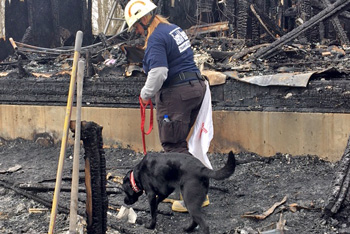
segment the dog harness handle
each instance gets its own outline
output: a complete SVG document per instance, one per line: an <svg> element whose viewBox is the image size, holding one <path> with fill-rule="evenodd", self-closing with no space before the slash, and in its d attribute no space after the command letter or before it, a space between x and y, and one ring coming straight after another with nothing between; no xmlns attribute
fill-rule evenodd
<svg viewBox="0 0 350 234"><path fill-rule="evenodd" d="M153 105L151 99L144 105L143 105L141 96L140 98L139 96L140 107L141 117L141 127L142 139L144 155L148 154L147 153L146 149L145 136L150 134L153 128ZM149 104L150 106L150 123L149 128L147 132L145 132L144 128L146 116L146 109Z"/></svg>

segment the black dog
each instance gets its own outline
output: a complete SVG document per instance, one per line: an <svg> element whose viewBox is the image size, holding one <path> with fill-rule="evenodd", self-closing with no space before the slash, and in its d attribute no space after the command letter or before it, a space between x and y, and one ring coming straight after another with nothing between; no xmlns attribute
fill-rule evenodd
<svg viewBox="0 0 350 234"><path fill-rule="evenodd" d="M225 166L217 171L211 170L206 167L197 159L193 156L187 154L177 153L148 153L139 164L135 166L133 170L129 171L123 179L123 189L126 195L124 202L128 205L134 204L145 190L149 201L151 216L151 221L144 226L149 229L154 229L156 224L156 211L159 203L166 198L179 186L186 206L186 207L192 219L192 223L183 230L188 232L193 231L198 224L204 231L204 233L209 233L209 227L202 217L201 206L205 199L209 185L209 178L220 180L227 178L234 173L236 164L234 154L230 152Z"/></svg>

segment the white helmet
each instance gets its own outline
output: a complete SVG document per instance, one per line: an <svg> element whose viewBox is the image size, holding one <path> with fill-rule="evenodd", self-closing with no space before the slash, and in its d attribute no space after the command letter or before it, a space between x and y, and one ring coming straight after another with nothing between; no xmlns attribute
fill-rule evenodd
<svg viewBox="0 0 350 234"><path fill-rule="evenodd" d="M141 18L149 13L157 7L154 3L149 0L132 0L127 3L127 4L124 11L124 16L129 28L128 31L131 31L133 25Z"/></svg>

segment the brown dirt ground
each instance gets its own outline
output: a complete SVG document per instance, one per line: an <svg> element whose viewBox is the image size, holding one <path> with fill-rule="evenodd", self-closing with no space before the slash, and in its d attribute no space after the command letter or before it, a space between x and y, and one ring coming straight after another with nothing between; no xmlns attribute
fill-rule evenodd
<svg viewBox="0 0 350 234"><path fill-rule="evenodd" d="M347 206L342 208L340 214L333 218L326 220L322 218L322 209L327 201L327 197L331 186L336 165L320 159L316 156L295 156L284 154L278 154L269 158L264 158L252 153L241 153L236 156L238 163L235 173L230 178L223 181L211 181L209 195L211 204L203 209L206 219L210 226L211 233L257 233L275 228L276 224L279 220L285 220L284 233L350 233L350 210ZM21 169L15 172L0 174L0 180L17 184L24 183L40 183L46 186L54 186L60 149L60 145L54 145L46 147L30 141L18 139L14 141L0 141L0 170L7 170L16 165L20 165ZM47 212L39 213L29 213L28 208L46 208L42 204L27 198L10 189L0 186L0 233L47 233L50 219L50 206ZM110 208L108 218L108 233L183 233L182 228L189 220L188 213L172 213L170 203L160 203L159 212L156 230L146 230L143 225L149 217L146 196L143 195L139 201L133 207L138 216L136 224L126 223L115 218L117 211ZM126 172L140 161L143 155L128 149L104 149L107 162L107 173L123 177ZM69 186L70 181L72 164L73 146L68 146L65 160L62 187ZM281 201L287 195L287 201L279 206L266 219L244 218L244 214L262 214L276 203ZM67 231L69 226L69 219L67 214L59 213L56 220L56 233L63 233ZM220 154L209 154L214 169L220 168L226 160L226 155ZM123 203L123 193L109 195L109 207L119 208ZM61 191L59 205L69 207L70 193ZM79 197L79 212L84 216L85 208L85 193L80 192ZM28 192L51 201L53 196L53 192ZM80 174L83 178L83 157L84 151L82 148L80 164L81 170ZM108 179L108 185L120 188L120 184ZM85 187L82 178L80 186ZM201 233L198 229L194 233Z"/></svg>

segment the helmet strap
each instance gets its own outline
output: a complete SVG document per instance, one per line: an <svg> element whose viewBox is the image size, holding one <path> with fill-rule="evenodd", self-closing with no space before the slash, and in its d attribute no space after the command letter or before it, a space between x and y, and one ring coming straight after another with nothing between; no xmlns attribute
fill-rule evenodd
<svg viewBox="0 0 350 234"><path fill-rule="evenodd" d="M147 37L148 31L148 29L150 25L153 21L155 17L155 14L153 14L147 25L144 25L140 20L140 25L143 27L146 38Z"/></svg>

